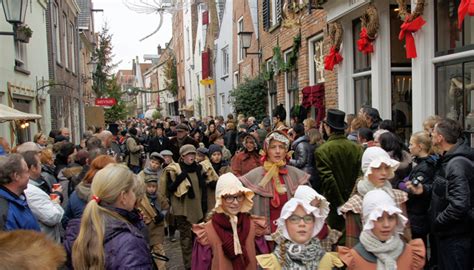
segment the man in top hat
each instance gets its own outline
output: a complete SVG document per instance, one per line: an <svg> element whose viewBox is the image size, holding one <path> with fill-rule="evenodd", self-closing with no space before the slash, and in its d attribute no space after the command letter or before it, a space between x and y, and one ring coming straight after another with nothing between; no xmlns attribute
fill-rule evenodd
<svg viewBox="0 0 474 270"><path fill-rule="evenodd" d="M183 146L187 144L190 144L197 148L199 147L199 143L189 136L189 126L185 124L182 123L176 126L176 136L170 139L170 149L173 153L173 158L175 162L178 162L179 157L180 157L179 153L179 149Z"/></svg>
<svg viewBox="0 0 474 270"><path fill-rule="evenodd" d="M165 131L164 127L162 123L158 123L156 127L156 136L152 137L149 142L149 151L151 152L155 152L159 153L164 150L170 149L170 143L168 137L165 136Z"/></svg>
<svg viewBox="0 0 474 270"><path fill-rule="evenodd" d="M317 148L315 152L316 167L320 177L320 188L319 192L328 199L331 207L327 222L330 227L339 231L344 232L345 222L343 217L337 214L337 208L345 203L349 198L354 186L360 171L363 151L361 147L353 142L349 141L344 134L347 125L344 121L345 117L345 112L335 109L329 109L327 113L327 118L322 123L323 135L328 137L327 141ZM345 236L340 239L344 240Z"/></svg>

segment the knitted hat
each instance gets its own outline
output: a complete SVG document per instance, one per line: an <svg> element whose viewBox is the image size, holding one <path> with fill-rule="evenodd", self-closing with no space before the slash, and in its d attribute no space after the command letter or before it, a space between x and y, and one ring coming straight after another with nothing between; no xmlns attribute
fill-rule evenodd
<svg viewBox="0 0 474 270"><path fill-rule="evenodd" d="M402 215L402 211L397 207L395 202L389 194L384 191L379 189L374 189L376 190L369 191L364 197L362 205L363 223L363 230L368 231L373 230L374 226L373 222L383 215L384 212L386 212L390 215L397 214L398 218L398 223L396 227L396 232L402 234L408 219Z"/></svg>
<svg viewBox="0 0 474 270"><path fill-rule="evenodd" d="M330 209L329 208L329 203L325 197L321 195L316 191L312 188L306 185L299 185L295 192L294 197L295 198L303 200L309 203L310 204L314 199L318 199L320 202L320 206L318 207L322 216L327 217L329 213Z"/></svg>
<svg viewBox="0 0 474 270"><path fill-rule="evenodd" d="M164 150L159 153L164 157L165 156L173 156L173 153L169 150Z"/></svg>
<svg viewBox="0 0 474 270"><path fill-rule="evenodd" d="M365 150L362 157L361 167L365 177L371 174L373 168L379 168L383 162L384 163L392 168L392 175L399 165L399 162L395 160L390 158L389 154L386 151L379 147L370 147ZM393 175L388 177L393 178Z"/></svg>
<svg viewBox="0 0 474 270"><path fill-rule="evenodd" d="M323 227L326 217L321 214L319 209L310 205L309 203L303 200L295 198L293 198L286 202L281 211L280 217L276 221L277 227L278 225L278 230L282 233L285 238L291 241L292 240L289 235L286 225L285 221L291 216L298 206L302 206L306 213L314 215L315 219L314 227L312 237L315 237L320 231Z"/></svg>
<svg viewBox="0 0 474 270"><path fill-rule="evenodd" d="M192 154L190 153L196 154L196 149L194 145L190 144L185 144L187 145L183 145L180 149L179 152L180 156L184 156L188 154Z"/></svg>
<svg viewBox="0 0 474 270"><path fill-rule="evenodd" d="M206 148L204 147L200 147L196 149L197 153L207 156L209 152L210 151Z"/></svg>
<svg viewBox="0 0 474 270"><path fill-rule="evenodd" d="M253 202L252 198L254 197L254 192L251 190L243 186L239 179L232 173L228 172L220 176L217 182L215 192L215 200L216 198L215 211L218 213L222 213L225 211L222 207L222 196L227 195L234 195L241 192L245 193L245 199L240 212L244 213L246 212L250 212L253 206Z"/></svg>
<svg viewBox="0 0 474 270"><path fill-rule="evenodd" d="M211 144L209 147L209 156L213 155L212 154L216 152L220 152L222 155L222 150L221 146L215 144Z"/></svg>

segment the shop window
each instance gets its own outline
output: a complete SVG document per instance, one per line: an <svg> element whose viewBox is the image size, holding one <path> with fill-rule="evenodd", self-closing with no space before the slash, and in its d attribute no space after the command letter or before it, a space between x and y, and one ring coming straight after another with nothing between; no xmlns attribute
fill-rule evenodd
<svg viewBox="0 0 474 270"><path fill-rule="evenodd" d="M392 93L391 99L392 103L392 120L395 126L396 134L406 143L408 143L410 136L412 132L412 80L411 73L407 72L408 73L392 73L391 83Z"/></svg>
<svg viewBox="0 0 474 270"><path fill-rule="evenodd" d="M360 18L357 18L357 19L353 21L353 44L354 66L354 73L370 70L371 68L371 58L370 54L365 54L359 51L358 48L357 42L359 38L359 33L360 35L362 25L361 24Z"/></svg>
<svg viewBox="0 0 474 270"><path fill-rule="evenodd" d="M470 59L453 63L437 65L436 70L436 87L436 113L441 116L449 118L457 121L468 131L474 132L474 85L473 81L474 75L474 58L470 58Z"/></svg>
<svg viewBox="0 0 474 270"><path fill-rule="evenodd" d="M358 77L354 79L355 103L355 113L357 114L358 110L363 106L372 106L372 102L371 97L372 99L371 80L371 76L361 76L363 77Z"/></svg>
<svg viewBox="0 0 474 270"><path fill-rule="evenodd" d="M458 28L458 12L459 0L437 0L435 5L436 25L436 55L443 55L461 51L474 49L474 17L466 15L461 29Z"/></svg>

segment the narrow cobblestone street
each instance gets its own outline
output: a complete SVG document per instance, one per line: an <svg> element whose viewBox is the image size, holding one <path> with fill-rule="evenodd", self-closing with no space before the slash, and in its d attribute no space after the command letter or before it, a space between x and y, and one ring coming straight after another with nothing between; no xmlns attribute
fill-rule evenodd
<svg viewBox="0 0 474 270"><path fill-rule="evenodd" d="M171 242L167 237L165 240L165 244L164 242L166 255L170 260L167 264L167 269L172 270L183 270L185 269L183 263L181 253L179 238L177 236L175 242Z"/></svg>

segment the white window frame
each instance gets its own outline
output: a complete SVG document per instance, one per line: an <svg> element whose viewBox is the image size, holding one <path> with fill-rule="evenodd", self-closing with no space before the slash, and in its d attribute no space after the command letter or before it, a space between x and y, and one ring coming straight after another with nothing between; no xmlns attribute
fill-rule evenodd
<svg viewBox="0 0 474 270"><path fill-rule="evenodd" d="M287 108L291 108L292 106L297 104L293 99L294 90L293 90L290 92L288 88L288 81L289 81L288 77L290 74L289 72L285 72L285 77L284 75L285 81L285 95L287 98ZM288 60L288 56L292 51L292 49L290 49L284 52L284 58L285 64ZM298 92L298 90L295 91ZM292 72L291 70L290 72ZM298 94L299 96L299 93Z"/></svg>
<svg viewBox="0 0 474 270"><path fill-rule="evenodd" d="M222 77L227 77L229 74L229 47L227 44L225 47L221 49L222 55L222 69L223 73Z"/></svg>
<svg viewBox="0 0 474 270"><path fill-rule="evenodd" d="M238 86L240 82L239 73L238 71L235 71L233 77L233 87L235 90Z"/></svg>
<svg viewBox="0 0 474 270"><path fill-rule="evenodd" d="M22 42L16 40L15 43L15 67L19 68L23 70L27 70L27 51L26 44Z"/></svg>
<svg viewBox="0 0 474 270"><path fill-rule="evenodd" d="M242 62L245 56L245 51L241 43L241 42L240 38L237 38L237 57L238 63ZM243 31L244 25L243 20L243 16L241 16L237 22L237 33Z"/></svg>
<svg viewBox="0 0 474 270"><path fill-rule="evenodd" d="M321 53L318 57L318 55L317 54L314 49L315 48L314 44L316 43L320 43L320 47L321 45L323 50L324 48L323 33L321 33L313 37L308 40L308 55L309 55L308 59L309 63L308 62L309 70L309 81L310 85L314 85L320 83L324 83L325 79L324 74L325 76L324 67L324 54L322 50ZM321 80L317 81L316 77L316 72L320 73ZM317 56L317 59L315 59L315 56ZM321 69L317 68L321 66ZM315 66L315 61L316 63L316 69Z"/></svg>
<svg viewBox="0 0 474 270"><path fill-rule="evenodd" d="M54 36L55 42L53 43L55 47L56 57L56 61L57 63L61 63L61 41L60 39L61 35L59 25L59 8L56 2L53 2L53 18Z"/></svg>
<svg viewBox="0 0 474 270"><path fill-rule="evenodd" d="M64 59L65 67L68 68L69 68L69 62L68 37L68 21L67 17L65 13L63 13L63 29L62 38L63 36L62 44L64 51Z"/></svg>
<svg viewBox="0 0 474 270"><path fill-rule="evenodd" d="M69 34L70 36L68 42L69 40L70 48L68 51L69 51L71 55L70 67L72 72L75 73L76 71L76 64L75 41L75 27L73 23L71 21L69 24Z"/></svg>

